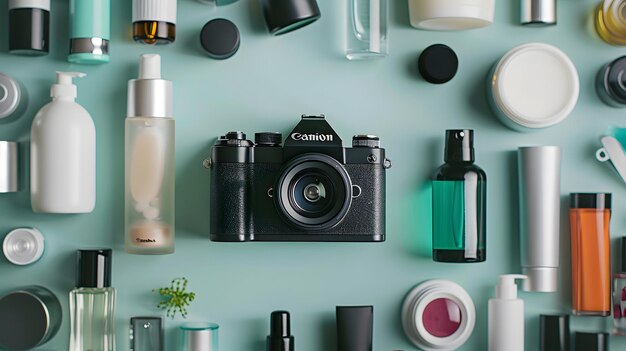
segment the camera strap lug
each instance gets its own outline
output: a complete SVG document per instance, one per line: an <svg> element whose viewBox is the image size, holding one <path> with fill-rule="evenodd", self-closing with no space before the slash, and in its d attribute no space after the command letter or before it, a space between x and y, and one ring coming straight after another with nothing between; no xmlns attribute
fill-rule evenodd
<svg viewBox="0 0 626 351"><path fill-rule="evenodd" d="M385 159L383 165L385 169L389 169L392 168L392 161L390 159L386 158Z"/></svg>

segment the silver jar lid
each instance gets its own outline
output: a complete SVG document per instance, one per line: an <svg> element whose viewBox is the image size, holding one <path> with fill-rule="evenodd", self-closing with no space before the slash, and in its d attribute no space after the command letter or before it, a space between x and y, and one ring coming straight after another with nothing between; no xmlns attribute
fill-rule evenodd
<svg viewBox="0 0 626 351"><path fill-rule="evenodd" d="M19 83L14 79L5 74L0 73L0 119L3 119L9 117L15 113L18 109L22 100L22 92Z"/></svg>
<svg viewBox="0 0 626 351"><path fill-rule="evenodd" d="M0 141L0 193L18 192L19 188L19 177L18 146L18 142L6 141Z"/></svg>
<svg viewBox="0 0 626 351"><path fill-rule="evenodd" d="M34 228L17 228L7 234L3 242L3 252L7 260L12 263L18 265L26 265L31 264L39 260L43 254L44 250L44 238L40 231Z"/></svg>

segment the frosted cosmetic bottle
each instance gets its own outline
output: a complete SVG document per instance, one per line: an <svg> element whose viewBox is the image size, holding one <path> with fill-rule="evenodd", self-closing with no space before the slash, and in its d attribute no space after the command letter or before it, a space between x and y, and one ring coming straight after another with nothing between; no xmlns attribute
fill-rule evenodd
<svg viewBox="0 0 626 351"><path fill-rule="evenodd" d="M51 87L52 101L40 109L33 121L31 129L30 167L31 203L33 211L45 213L88 213L94 210L96 199L96 135L94 123L89 113L75 101L78 89L72 83L72 78L86 76L82 73L72 72L57 72L57 83Z"/></svg>
<svg viewBox="0 0 626 351"><path fill-rule="evenodd" d="M127 252L135 254L168 254L174 252L175 222L174 204L175 174L174 168L175 124L173 117L173 85L171 81L161 79L161 65L160 56L155 54L141 55L139 67L139 78L128 82L128 108L125 126L125 247Z"/></svg>
<svg viewBox="0 0 626 351"><path fill-rule="evenodd" d="M518 148L518 165L520 228L521 263L523 274L529 277L523 284L524 291L541 292L556 292L558 284L560 229L560 171L561 149L556 146L537 146Z"/></svg>
<svg viewBox="0 0 626 351"><path fill-rule="evenodd" d="M71 63L84 64L99 64L109 62L110 19L110 0L70 0L70 53L67 60Z"/></svg>
<svg viewBox="0 0 626 351"><path fill-rule="evenodd" d="M488 300L488 351L524 351L524 302L517 295L517 286L514 281L517 279L526 279L527 277L523 275L501 275L499 279L499 283L496 289L496 298Z"/></svg>
<svg viewBox="0 0 626 351"><path fill-rule="evenodd" d="M115 351L115 338L114 315L116 292L111 286L112 258L112 249L98 249L96 250L78 250L76 258L76 287L70 293L70 316L71 330L69 351Z"/></svg>
<svg viewBox="0 0 626 351"><path fill-rule="evenodd" d="M350 60L357 60L377 58L384 58L387 54L387 0L348 0L348 16L347 21L348 25L346 43L346 57Z"/></svg>
<svg viewBox="0 0 626 351"><path fill-rule="evenodd" d="M455 262L460 263L481 262L486 260L486 175L484 171L474 164L473 130L446 130L445 163L435 173L432 183L433 239L433 260L441 262Z"/></svg>

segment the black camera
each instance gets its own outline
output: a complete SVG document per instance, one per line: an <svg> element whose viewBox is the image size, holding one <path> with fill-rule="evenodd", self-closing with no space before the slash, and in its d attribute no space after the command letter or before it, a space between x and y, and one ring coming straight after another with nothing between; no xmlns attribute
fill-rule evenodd
<svg viewBox="0 0 626 351"><path fill-rule="evenodd" d="M286 139L282 148L282 134L273 132L256 133L254 143L246 139L246 135L241 132L230 132L219 138L212 148L210 163L211 174L210 240L228 242L261 241L381 242L385 240L385 170L391 167L377 136L361 135L353 137L352 148L344 148L340 138L323 116L305 116Z"/></svg>

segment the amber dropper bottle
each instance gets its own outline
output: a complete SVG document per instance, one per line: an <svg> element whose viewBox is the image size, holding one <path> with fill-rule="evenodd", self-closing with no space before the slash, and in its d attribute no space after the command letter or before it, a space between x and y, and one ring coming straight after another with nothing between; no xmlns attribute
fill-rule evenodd
<svg viewBox="0 0 626 351"><path fill-rule="evenodd" d="M174 42L176 34L176 26L177 4L177 0L133 0L133 39L137 42L152 45L159 45L168 44Z"/></svg>

